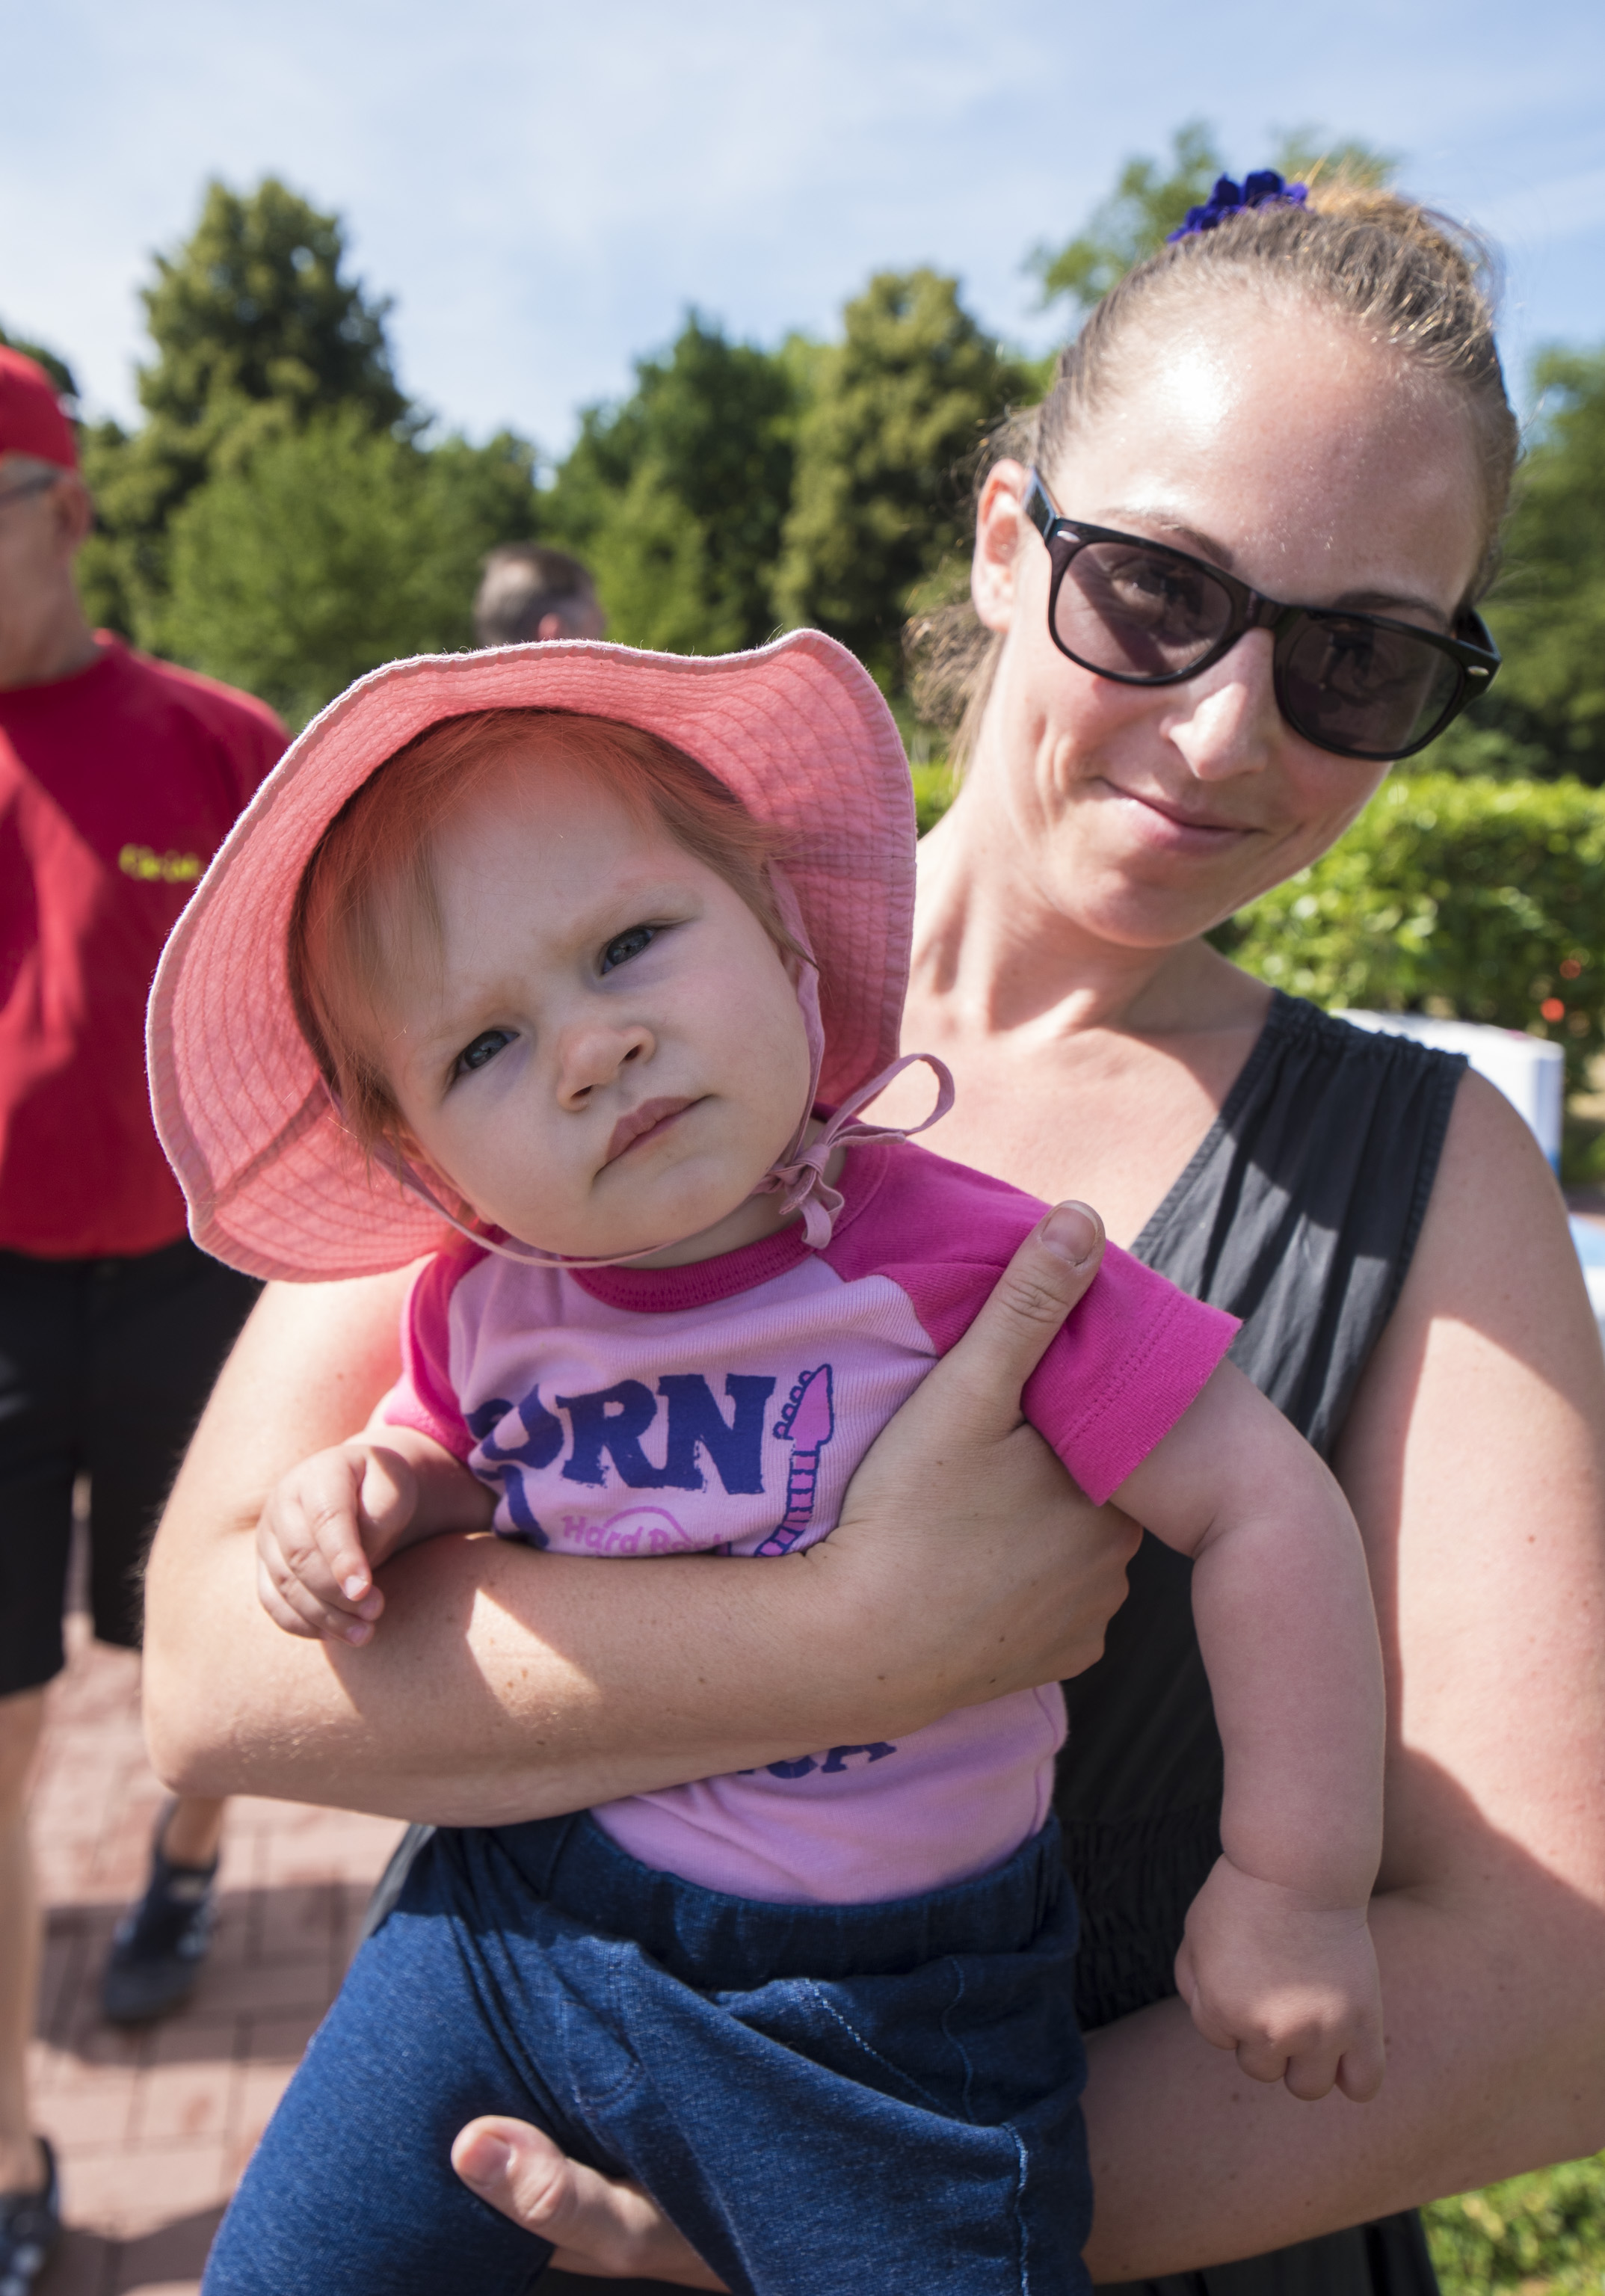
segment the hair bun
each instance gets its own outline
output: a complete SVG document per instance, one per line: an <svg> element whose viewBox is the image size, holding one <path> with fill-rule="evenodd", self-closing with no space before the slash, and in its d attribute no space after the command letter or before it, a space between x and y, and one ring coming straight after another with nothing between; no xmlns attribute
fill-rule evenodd
<svg viewBox="0 0 1605 2296"><path fill-rule="evenodd" d="M1396 240L1422 250L1441 264L1452 277L1480 295L1490 307L1496 299L1498 265L1490 247L1469 226L1391 188L1364 181L1340 164L1328 175L1317 164L1309 170L1306 205L1309 212L1347 223L1375 226Z"/></svg>

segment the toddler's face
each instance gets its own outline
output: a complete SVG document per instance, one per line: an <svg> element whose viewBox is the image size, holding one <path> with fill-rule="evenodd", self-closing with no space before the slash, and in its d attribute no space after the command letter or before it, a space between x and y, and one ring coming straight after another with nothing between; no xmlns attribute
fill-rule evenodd
<svg viewBox="0 0 1605 2296"><path fill-rule="evenodd" d="M540 1249L595 1259L692 1239L706 1251L730 1248L774 1226L773 1198L745 1201L762 1174L786 1148L804 1108L811 1072L805 1025L785 959L738 893L651 817L638 818L591 775L544 754L536 775L500 774L450 818L436 842L435 874L442 925L440 963L401 966L388 996L387 1064L403 1119L422 1148L486 1219Z"/></svg>

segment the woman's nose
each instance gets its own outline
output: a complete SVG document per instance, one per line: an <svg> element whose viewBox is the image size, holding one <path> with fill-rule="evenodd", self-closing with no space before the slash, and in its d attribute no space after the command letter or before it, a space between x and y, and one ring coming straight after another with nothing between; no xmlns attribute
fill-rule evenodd
<svg viewBox="0 0 1605 2296"><path fill-rule="evenodd" d="M593 1021L581 1021L565 1030L560 1044L557 1087L560 1104L569 1109L582 1108L597 1088L611 1082L627 1066L649 1057L655 1042L651 1030L643 1023Z"/></svg>
<svg viewBox="0 0 1605 2296"><path fill-rule="evenodd" d="M1170 690L1173 708L1167 717L1166 732L1198 779L1208 782L1223 781L1265 770L1286 734L1273 687L1273 638L1268 630L1249 630L1208 673Z"/></svg>

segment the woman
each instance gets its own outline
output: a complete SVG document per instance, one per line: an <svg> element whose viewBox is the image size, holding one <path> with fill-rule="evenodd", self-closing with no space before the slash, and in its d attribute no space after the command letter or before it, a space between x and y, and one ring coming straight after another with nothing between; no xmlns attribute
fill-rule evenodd
<svg viewBox="0 0 1605 2296"><path fill-rule="evenodd" d="M1088 2259L1095 2277L1234 2295L1430 2288L1414 2203L1605 2143L1605 1821L1600 1792L1605 1373L1552 1178L1519 1119L1480 1080L1401 1040L1363 1037L1235 972L1200 935L1330 846L1481 654L1468 608L1488 575L1515 445L1485 309L1462 256L1417 209L1339 195L1326 211L1266 205L1165 251L1108 297L1069 356L1025 463L1000 461L979 500L973 598L991 634L965 786L925 849L906 1043L947 1060L960 1091L938 1146L1052 1199L1075 1189L1143 1257L1246 1320L1238 1357L1334 1464L1365 1535L1391 1679L1388 1849L1373 1918L1388 2014L1389 2075L1375 2103L1306 2105L1250 2083L1195 2038L1168 1980L1182 1912L1214 1853L1219 1761L1179 1575L1145 1542L1103 1660L1077 1678L1060 1803L1086 1921L1082 1974L1097 2218ZM217 1393L153 1558L147 1677L158 1764L184 1786L338 1800L450 1823L527 1816L894 1727L1031 1676L1079 1594L1085 1660L1113 1554L988 1409L931 1377L867 1462L825 1570L747 1574L724 1564L678 1564L622 1601L547 1558L421 1549L391 1580L386 1650L332 1658L250 1618L254 1498L285 1463L359 1423L393 1365L395 1284L268 1301ZM590 2184L607 2265L666 2268L650 2210ZM594 1686L634 1682L632 1742L602 1735ZM1254 594L1342 613L1323 622L1257 615ZM917 1419L946 1472L900 1445ZM1056 511L1113 537L1084 546Z"/></svg>

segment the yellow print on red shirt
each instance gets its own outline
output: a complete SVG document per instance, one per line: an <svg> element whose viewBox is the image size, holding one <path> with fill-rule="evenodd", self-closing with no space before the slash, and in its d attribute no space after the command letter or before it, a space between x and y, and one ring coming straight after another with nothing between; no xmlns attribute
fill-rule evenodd
<svg viewBox="0 0 1605 2296"><path fill-rule="evenodd" d="M200 856L169 851L160 855L147 846L127 843L119 850L117 866L124 873L137 880L171 883L192 882L199 879L204 865Z"/></svg>

